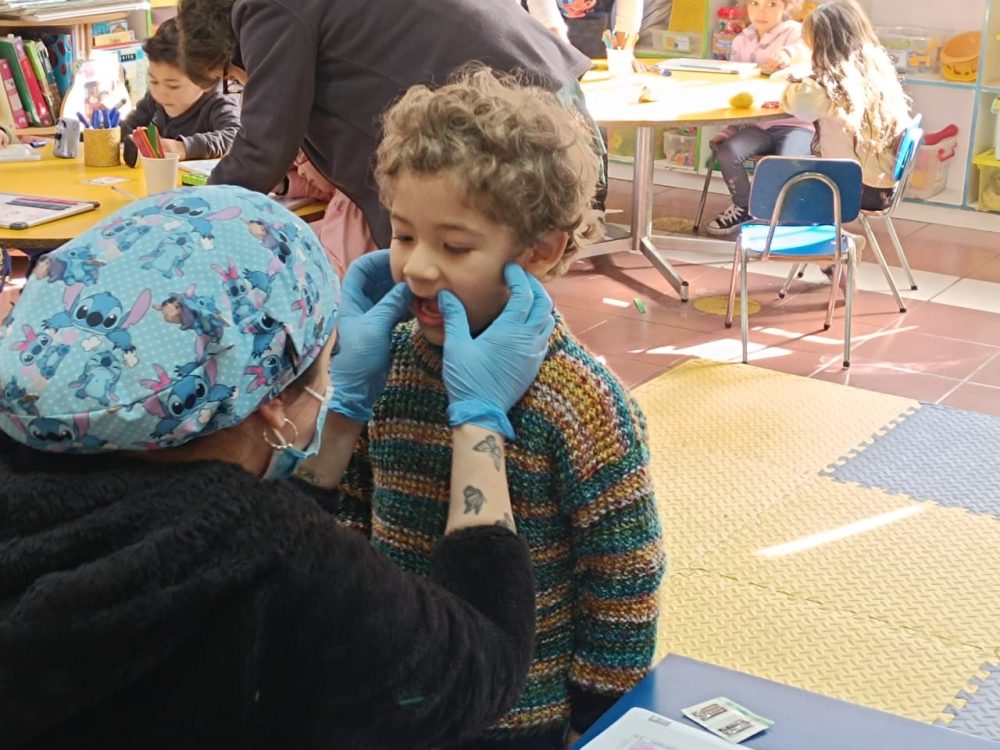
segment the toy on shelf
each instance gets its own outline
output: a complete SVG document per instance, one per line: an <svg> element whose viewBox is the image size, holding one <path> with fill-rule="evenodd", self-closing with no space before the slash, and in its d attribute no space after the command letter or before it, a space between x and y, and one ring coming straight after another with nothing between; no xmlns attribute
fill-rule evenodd
<svg viewBox="0 0 1000 750"><path fill-rule="evenodd" d="M739 35L748 24L743 6L734 0L730 0L730 4L720 8L717 12L717 19L713 27L711 50L712 59L728 60L733 39Z"/></svg>
<svg viewBox="0 0 1000 750"><path fill-rule="evenodd" d="M875 31L898 71L905 73L934 71L938 64L938 54L942 44L943 33L916 27L879 27Z"/></svg>
<svg viewBox="0 0 1000 750"><path fill-rule="evenodd" d="M991 107L991 111L996 117L994 131L994 138L993 142L994 154L994 158L1000 160L1000 96L993 101Z"/></svg>
<svg viewBox="0 0 1000 750"><path fill-rule="evenodd" d="M949 168L956 154L958 143L957 139L958 127L953 123L936 132L926 134L919 147L909 181L906 195L913 198L928 199L940 193L946 187Z"/></svg>
<svg viewBox="0 0 1000 750"><path fill-rule="evenodd" d="M974 158L973 163L979 168L979 200L976 208L982 211L1000 212L1000 159L994 158L994 151L986 151Z"/></svg>
<svg viewBox="0 0 1000 750"><path fill-rule="evenodd" d="M960 34L951 38L945 43L940 52L941 73L946 79L962 82L974 82L977 77L982 34L979 30Z"/></svg>
<svg viewBox="0 0 1000 750"><path fill-rule="evenodd" d="M690 127L684 128L673 128L664 132L663 139L664 158L670 166L690 168L694 168L695 156L695 149L698 129Z"/></svg>

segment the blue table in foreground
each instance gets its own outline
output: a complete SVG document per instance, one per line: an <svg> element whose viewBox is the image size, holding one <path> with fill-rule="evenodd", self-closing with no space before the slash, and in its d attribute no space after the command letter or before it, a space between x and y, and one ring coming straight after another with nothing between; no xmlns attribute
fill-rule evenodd
<svg viewBox="0 0 1000 750"><path fill-rule="evenodd" d="M724 696L776 722L772 729L733 748L745 747L754 750L877 750L1000 750L1000 743L846 702L681 656L671 654L662 660L649 675L596 722L575 747L582 748L632 707L642 707L693 726L698 725L684 718L681 709L712 698Z"/></svg>

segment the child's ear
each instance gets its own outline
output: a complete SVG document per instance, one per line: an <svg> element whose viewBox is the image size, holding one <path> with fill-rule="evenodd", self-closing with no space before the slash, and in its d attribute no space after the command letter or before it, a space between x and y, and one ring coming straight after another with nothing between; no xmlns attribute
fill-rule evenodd
<svg viewBox="0 0 1000 750"><path fill-rule="evenodd" d="M540 279L544 279L547 275L561 260L568 244L569 235L566 231L552 230L543 235L537 242L526 251L526 258L522 265L524 269Z"/></svg>

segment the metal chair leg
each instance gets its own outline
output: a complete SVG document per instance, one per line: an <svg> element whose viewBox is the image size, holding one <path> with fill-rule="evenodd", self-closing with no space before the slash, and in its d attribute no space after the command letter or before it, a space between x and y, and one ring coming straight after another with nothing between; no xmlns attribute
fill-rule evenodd
<svg viewBox="0 0 1000 750"><path fill-rule="evenodd" d="M832 324L832 318L835 307L837 292L843 268L843 255L835 256L834 271L831 283L831 288L824 324L824 330L828 330Z"/></svg>
<svg viewBox="0 0 1000 750"><path fill-rule="evenodd" d="M793 264L790 269L789 273L783 285L779 291L777 296L781 299L784 299L787 294L788 290L793 279L801 266L804 268L804 264ZM801 274L799 274L800 278Z"/></svg>
<svg viewBox="0 0 1000 750"><path fill-rule="evenodd" d="M850 368L851 350L852 308L856 282L855 274L857 267L857 256L855 247L851 247L848 251L847 258L847 287L845 291L845 319L844 342L844 359L843 364L844 368Z"/></svg>
<svg viewBox="0 0 1000 750"><path fill-rule="evenodd" d="M748 252L744 249L740 247L740 273L741 295L740 299L741 319L742 361L744 364L748 364L748 331L749 327L748 320L749 315L747 267L748 263Z"/></svg>
<svg viewBox="0 0 1000 750"><path fill-rule="evenodd" d="M887 281L900 312L906 312L906 308L896 286L890 270L872 229L867 217L862 214L858 218L863 228L868 241L871 245L877 260Z"/></svg>
<svg viewBox="0 0 1000 750"><path fill-rule="evenodd" d="M917 290L917 284L916 284L906 255L903 249L899 238L894 226L891 215L886 215L885 220L886 226L891 239L895 247L897 254L910 285L910 290Z"/></svg>
<svg viewBox="0 0 1000 750"><path fill-rule="evenodd" d="M716 160L714 151L710 151L712 152L706 165L707 171L704 184L694 222L693 232L697 234L699 233L707 198Z"/></svg>
<svg viewBox="0 0 1000 750"><path fill-rule="evenodd" d="M731 275L730 285L725 322L725 328L732 328L735 295L740 256L740 244L738 240L734 252L733 265Z"/></svg>

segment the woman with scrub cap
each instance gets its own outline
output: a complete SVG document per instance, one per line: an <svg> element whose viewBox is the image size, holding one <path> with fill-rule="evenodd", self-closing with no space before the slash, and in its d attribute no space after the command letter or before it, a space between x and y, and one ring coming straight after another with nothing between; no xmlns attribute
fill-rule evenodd
<svg viewBox="0 0 1000 750"><path fill-rule="evenodd" d="M435 541L430 582L405 575L357 534L338 527L316 501L283 480L317 450L332 391L328 365L339 331L348 361L351 342L361 342L371 400L381 391L391 329L411 303L404 286L392 286L386 254L366 255L347 275L340 312L338 282L309 227L270 200L239 188L224 186L175 191L139 201L44 258L0 329L0 718L5 748L95 747L416 748L441 746L476 735L514 704L523 684L533 645L533 586L527 546L501 520L510 509L505 479L494 470L494 456L472 448L489 433L476 421L515 402L538 372L552 325L551 302L535 280L511 272L511 302L492 328L476 338L456 335L446 348L450 392L460 393L468 419L455 427L452 505L459 509L468 488L481 488L488 501L482 514L453 513L445 538ZM486 380L491 339L505 341L508 367L521 375L485 385L471 403L468 386Z"/></svg>

